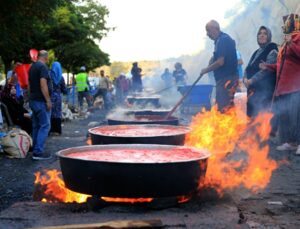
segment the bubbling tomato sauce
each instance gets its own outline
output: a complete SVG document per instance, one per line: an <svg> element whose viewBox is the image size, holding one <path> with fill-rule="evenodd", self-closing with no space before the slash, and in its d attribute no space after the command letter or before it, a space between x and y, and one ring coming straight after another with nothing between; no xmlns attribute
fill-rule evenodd
<svg viewBox="0 0 300 229"><path fill-rule="evenodd" d="M194 160L198 160L208 156L207 152L203 150L193 149L195 148L181 147L177 148L173 148L163 149L151 148L147 149L143 148L133 149L118 149L120 148L112 149L106 149L90 150L70 153L64 156L72 158L95 161L109 162L132 163L158 163L181 162Z"/></svg>
<svg viewBox="0 0 300 229"><path fill-rule="evenodd" d="M162 127L154 126L139 126L137 125L133 126L121 125L119 126L105 126L93 128L90 132L93 134L100 135L112 136L125 137L142 137L140 136L146 137L167 136L171 136L185 134L189 132L189 128L181 126L160 126Z"/></svg>

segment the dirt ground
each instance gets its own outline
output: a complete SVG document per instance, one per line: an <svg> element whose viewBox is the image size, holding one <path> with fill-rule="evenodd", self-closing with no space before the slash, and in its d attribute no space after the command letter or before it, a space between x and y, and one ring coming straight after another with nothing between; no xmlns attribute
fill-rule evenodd
<svg viewBox="0 0 300 229"><path fill-rule="evenodd" d="M30 152L25 159L10 159L1 154L0 159L0 210L4 209L16 202L32 200L33 184L35 178L34 173L45 169L52 169L54 168L59 169L58 159L55 155L55 152L67 148L77 146L86 145L87 136L89 127L87 126L91 122L97 122L100 124L105 122L105 113L98 111L91 115L86 119L78 119L66 122L63 122L63 132L61 136L50 136L47 140L45 150L53 155L52 160L42 161L32 161Z"/></svg>
<svg viewBox="0 0 300 229"><path fill-rule="evenodd" d="M151 209L141 206L129 206L111 205L97 211L75 211L73 207L65 204L50 204L32 201L34 173L45 169L59 168L58 158L54 157L48 161L40 162L32 161L30 157L23 159L10 159L0 156L0 229L58 225L67 224L103 222L111 220L138 219L161 219L165 228L291 228L300 228L300 157L295 155L291 152L279 152L274 150L274 146L270 142L271 146L270 157L279 160L286 159L288 163L284 164L274 172L270 183L266 189L256 194L252 194L243 189L228 191L225 198L220 199L206 195L200 196L188 203L163 209ZM53 154L59 150L70 147L85 145L87 137L88 123L93 122L105 123L105 114L99 111L94 113L88 118L64 123L62 136L54 137L49 137L46 147L47 151Z"/></svg>

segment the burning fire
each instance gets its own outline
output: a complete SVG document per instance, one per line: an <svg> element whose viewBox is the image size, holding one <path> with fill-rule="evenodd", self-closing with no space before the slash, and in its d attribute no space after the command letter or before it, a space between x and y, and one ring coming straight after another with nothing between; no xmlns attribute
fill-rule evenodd
<svg viewBox="0 0 300 229"><path fill-rule="evenodd" d="M87 146L88 145L92 145L92 141L91 137L88 137L86 141Z"/></svg>
<svg viewBox="0 0 300 229"><path fill-rule="evenodd" d="M71 191L71 190L67 189L64 182L60 176L62 173L54 169L55 170L47 170L43 176L40 172L35 173L36 178L34 184L40 187L41 191L40 196L42 196L41 201L44 202L62 202L69 203L73 202L82 203L86 202L88 197L92 196ZM140 203L151 202L154 198L120 198L104 197L100 198L106 202L132 203Z"/></svg>
<svg viewBox="0 0 300 229"><path fill-rule="evenodd" d="M42 189L39 195L41 202L49 202L47 203L56 202L60 202L69 203L73 202L82 203L86 202L88 197L92 196L74 192L66 188L64 182L60 176L61 174L60 172L54 169L55 170L47 170L43 176L40 172L35 173L36 178L34 184ZM106 202L127 203L133 204L138 203L149 203L153 201L153 198L119 198L105 197L101 197L102 200ZM191 198L191 196L180 196L176 198L178 203L183 203L188 202Z"/></svg>
<svg viewBox="0 0 300 229"><path fill-rule="evenodd" d="M141 203L152 202L153 198L119 198L105 197L101 197L101 199L107 202L111 202L126 203L130 203L132 204L137 203Z"/></svg>
<svg viewBox="0 0 300 229"><path fill-rule="evenodd" d="M181 196L177 197L178 204L179 203L185 203L189 201L192 197L190 196Z"/></svg>
<svg viewBox="0 0 300 229"><path fill-rule="evenodd" d="M41 175L41 173L39 172L35 173L36 178L34 182L36 186L40 186L42 190L42 191L41 195L45 195L44 196L41 201L44 202L63 202L67 203L76 202L81 203L86 202L86 201L89 196L89 195L82 194L74 192L66 188L64 182L59 175L60 175L60 172L56 170L48 170L45 175Z"/></svg>
<svg viewBox="0 0 300 229"><path fill-rule="evenodd" d="M268 158L269 147L267 141L271 130L270 123L273 114L267 113L259 115L255 120L251 122L246 118L245 113L238 105L235 110L229 110L226 114L220 114L215 106L209 111L204 111L196 115L193 119L191 125L192 131L186 138L185 144L199 148L204 148L210 151L212 155L209 159L205 181L202 185L205 187L213 187L221 196L225 189L231 189L242 185L254 192L266 187L269 182L273 172L279 165L273 160ZM41 187L42 191L42 196L41 201L46 202L76 202L80 203L85 202L89 196L71 191L67 189L57 170L48 170L44 176L39 172L36 173L35 185ZM101 199L107 202L124 202L128 203L151 202L153 198L119 198L101 197ZM177 197L178 203L183 203L189 200L189 197Z"/></svg>
<svg viewBox="0 0 300 229"><path fill-rule="evenodd" d="M219 113L216 107L212 107L211 111L204 111L196 115L193 119L191 125L192 131L186 138L185 145L206 149L210 151L212 155L209 159L205 180L203 185L206 187L213 187L222 196L224 189L231 189L243 185L254 192L265 187L269 183L272 173L278 166L276 162L268 158L269 147L266 142L271 131L270 122L273 114L267 113L261 114L252 122L245 118L236 117L238 113L245 113L236 107L237 110L232 109L224 114Z"/></svg>

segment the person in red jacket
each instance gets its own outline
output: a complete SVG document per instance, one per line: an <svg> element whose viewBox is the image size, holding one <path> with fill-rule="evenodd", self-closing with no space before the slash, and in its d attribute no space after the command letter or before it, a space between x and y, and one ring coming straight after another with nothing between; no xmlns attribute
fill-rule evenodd
<svg viewBox="0 0 300 229"><path fill-rule="evenodd" d="M274 95L276 103L275 107L279 117L279 137L282 145L278 146L276 150L297 150L295 154L300 155L300 19L298 15L294 14L291 14L283 17L284 24L283 31L285 35L285 39L283 44L279 51L276 64L261 64L260 68L276 71L276 85Z"/></svg>

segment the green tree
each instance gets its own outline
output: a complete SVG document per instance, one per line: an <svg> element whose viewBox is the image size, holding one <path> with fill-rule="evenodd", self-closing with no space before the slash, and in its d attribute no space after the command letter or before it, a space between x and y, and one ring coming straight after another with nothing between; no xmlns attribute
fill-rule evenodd
<svg viewBox="0 0 300 229"><path fill-rule="evenodd" d="M57 59L61 62L62 66L69 72L77 72L80 66L85 65L88 69L92 69L104 64L109 64L109 59L108 54L102 52L89 35L91 33L90 28L84 18L76 7L71 5L69 6L64 6L59 8L53 12L52 25L49 30L50 38L49 42L49 46L54 47L55 54ZM98 36L98 40L100 39Z"/></svg>
<svg viewBox="0 0 300 229"><path fill-rule="evenodd" d="M85 65L88 69L92 69L104 64L109 64L109 59L108 54L104 53L100 49L95 43L93 39L100 41L107 33L110 29L105 27L106 21L103 19L108 15L108 11L104 6L98 5L92 1L88 1L83 5L65 5L56 9L53 13L52 22L52 26L50 29L50 37L49 46L54 47L55 54L57 58L68 72L77 72L80 66Z"/></svg>
<svg viewBox="0 0 300 229"><path fill-rule="evenodd" d="M61 63L67 71L67 72L71 72L75 73L79 71L80 66L86 66L87 70L90 70L95 68L99 66L109 64L109 55L101 51L94 41L87 39L86 40L75 42L71 44L67 44L65 47L64 55L61 56L59 60L61 61Z"/></svg>
<svg viewBox="0 0 300 229"><path fill-rule="evenodd" d="M29 50L32 48L39 48L37 49L45 48L44 43L47 38L47 33L44 31L47 29L46 25L52 12L56 7L62 3L62 0L50 0L46 1L30 0L0 0L0 29L1 33L0 46L0 52L5 68L5 72L9 69L12 62L14 60L25 62L29 62Z"/></svg>
<svg viewBox="0 0 300 229"><path fill-rule="evenodd" d="M97 63L108 63L108 55L102 52L92 39L101 40L107 33L110 29L106 27L106 23L105 19L108 14L108 10L103 6L91 0L86 1L70 0L50 0L46 1L30 0L0 0L0 29L1 33L0 46L0 55L5 66L5 71L9 70L12 61L30 62L29 51L31 48L42 49L53 49L58 60L72 58L72 49L68 51L68 47L75 48L74 55L79 56L79 51L83 52L81 56L87 52L82 48L78 47L79 43L89 50L89 54L84 58L88 66L93 67ZM76 69L76 64L68 67L70 69ZM91 46L95 49L91 51ZM68 65L72 62L68 60Z"/></svg>
<svg viewBox="0 0 300 229"><path fill-rule="evenodd" d="M107 33L114 28L110 28L106 26L107 22L106 19L109 14L109 10L104 6L99 3L94 1L95 0L83 0L85 1L80 1L85 3L80 5L79 4L78 9L80 13L84 19L84 25L88 27L88 37L95 40L100 41L103 37L107 36Z"/></svg>
<svg viewBox="0 0 300 229"><path fill-rule="evenodd" d="M52 14L51 23L49 30L49 39L47 43L49 47L54 48L57 58L60 59L62 55L64 55L65 48L66 44L72 44L72 43L86 38L88 34L88 27L84 26L83 19L80 14L76 14L76 9L71 5L66 5L56 9Z"/></svg>

